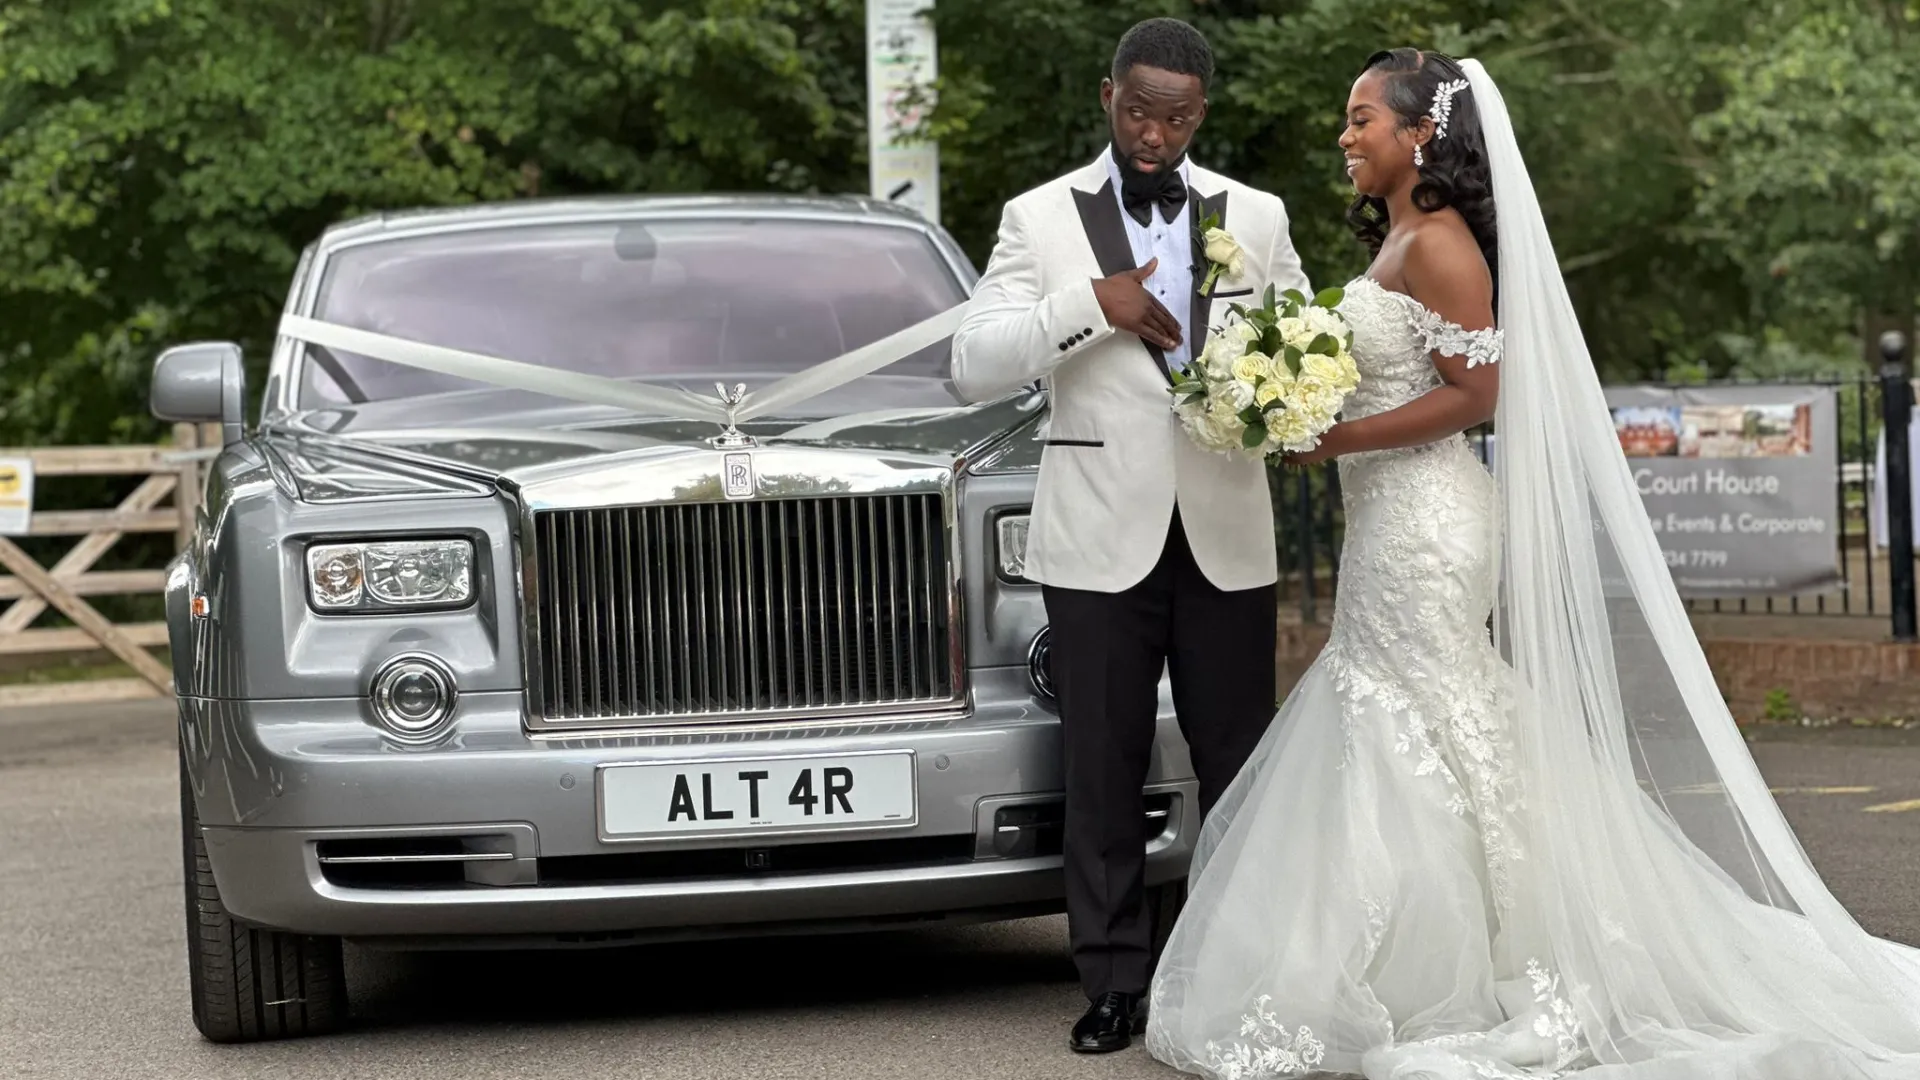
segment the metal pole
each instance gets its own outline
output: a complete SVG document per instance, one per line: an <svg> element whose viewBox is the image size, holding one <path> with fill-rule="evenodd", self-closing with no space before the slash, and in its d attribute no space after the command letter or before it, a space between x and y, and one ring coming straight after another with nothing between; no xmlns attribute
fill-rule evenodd
<svg viewBox="0 0 1920 1080"><path fill-rule="evenodd" d="M1889 562L1893 636L1896 641L1909 642L1916 640L1916 598L1913 525L1912 468L1909 432L1913 403L1905 335L1891 330L1879 339L1884 363L1881 368L1883 429L1886 446L1886 475L1883 481L1887 495Z"/></svg>

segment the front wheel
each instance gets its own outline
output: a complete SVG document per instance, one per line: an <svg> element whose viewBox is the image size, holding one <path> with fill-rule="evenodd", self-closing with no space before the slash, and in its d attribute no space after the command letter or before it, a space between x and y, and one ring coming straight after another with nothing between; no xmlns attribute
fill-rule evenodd
<svg viewBox="0 0 1920 1080"><path fill-rule="evenodd" d="M348 1013L341 940L248 927L233 920L224 907L210 867L183 757L180 769L181 812L186 928L192 1014L196 1028L210 1041L225 1043L253 1042L328 1033L341 1026Z"/></svg>

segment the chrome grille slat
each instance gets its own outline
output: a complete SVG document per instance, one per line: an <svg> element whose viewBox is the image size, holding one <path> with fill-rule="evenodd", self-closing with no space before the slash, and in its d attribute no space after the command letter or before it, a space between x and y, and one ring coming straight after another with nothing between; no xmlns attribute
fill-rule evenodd
<svg viewBox="0 0 1920 1080"><path fill-rule="evenodd" d="M871 540L865 555L871 577L870 587L873 597L875 610L879 608L880 600L881 578L878 555L880 538L875 526L873 502L867 501L864 507L866 514L866 536ZM883 653L883 644L878 640L880 628L876 620L874 647L870 658L864 648L856 659L859 683L864 688L870 661L876 664ZM857 526L861 507L849 507ZM855 552L856 566L859 553Z"/></svg>
<svg viewBox="0 0 1920 1080"><path fill-rule="evenodd" d="M801 602L801 633L797 634L801 645L801 669L804 685L804 695L801 700L803 706L811 706L814 702L814 644L811 591L810 581L812 565L808 545L807 503L795 504L795 530L798 537L800 574L799 594Z"/></svg>
<svg viewBox="0 0 1920 1080"><path fill-rule="evenodd" d="M708 547L704 538L703 515L699 506L684 507L682 511L692 518L694 542L690 554L691 571L690 576L695 585L696 593L693 603L695 623L692 641L697 652L697 671L696 692L700 698L706 699L714 696L714 686L711 675L709 656L709 630L708 625L709 599L707 593L708 578L706 574Z"/></svg>
<svg viewBox="0 0 1920 1080"><path fill-rule="evenodd" d="M682 701L690 703L693 699L693 651L688 628L691 622L684 564L684 555L687 550L684 507L674 506L668 512L674 520L677 544L666 553L670 556L672 568L662 573L663 582L681 581L684 587L677 589L663 589L663 596L678 596L680 610L680 639L669 646L669 656L678 655L680 667L678 685Z"/></svg>
<svg viewBox="0 0 1920 1080"><path fill-rule="evenodd" d="M908 644L908 670L907 685L918 694L922 683L919 644L922 636L919 632L922 611L917 584L918 559L924 555L917 541L916 517L915 508L910 507L902 516L905 530L904 544L910 556L906 562L907 584L906 588L907 610L907 624L914 632Z"/></svg>
<svg viewBox="0 0 1920 1080"><path fill-rule="evenodd" d="M944 535L945 521L940 505L929 499L921 506L923 565L931 570L939 565L935 560L936 552L945 550L939 539ZM947 607L944 601L940 578L930 572L925 577L926 599L926 616L922 624L931 627L938 622L944 624ZM942 654L943 641L939 635L928 633L924 635L926 649L926 676L929 687L937 686L945 659Z"/></svg>
<svg viewBox="0 0 1920 1080"><path fill-rule="evenodd" d="M822 691L832 681L831 624L827 608L827 567L830 561L825 542L827 530L823 522L824 506L816 503L813 507L814 561L813 568L816 591L814 602L819 613L820 627L816 650L819 654L818 686ZM807 704L811 705L820 703L818 697L810 697Z"/></svg>
<svg viewBox="0 0 1920 1080"><path fill-rule="evenodd" d="M627 683L630 693L645 701L650 691L640 678L640 643L647 637L641 629L637 614L636 600L641 590L629 588L625 592L625 615L626 639L634 646L626 650ZM633 536L633 514L623 512L618 518L623 581L633 582L637 580L634 563L636 545Z"/></svg>
<svg viewBox="0 0 1920 1080"><path fill-rule="evenodd" d="M857 688L852 687L851 673L848 664L847 604L840 602L846 595L847 558L842 542L842 510L846 504L837 502L824 504L832 507L833 568L835 587L833 607L837 649L835 655L838 661L839 685L854 695L854 702L859 701ZM857 605L858 583L856 579L855 589ZM857 561L853 572L858 573ZM823 595L823 606L828 599Z"/></svg>
<svg viewBox="0 0 1920 1080"><path fill-rule="evenodd" d="M584 515L579 524L580 547L580 606L584 631L592 641L601 637L598 598L602 591L597 586L597 572L598 551L595 542L597 514ZM581 686L581 695L588 711L597 715L602 707L600 659L600 650L589 650L584 659L584 681Z"/></svg>
<svg viewBox="0 0 1920 1080"><path fill-rule="evenodd" d="M888 612L895 617L886 620L891 658L891 668L887 682L893 685L905 685L911 691L913 685L903 661L902 650L902 631L912 632L913 626L910 613L903 624L900 618L901 608L899 589L899 562L896 547L897 522L895 504L889 500L884 508L888 589Z"/></svg>
<svg viewBox="0 0 1920 1080"><path fill-rule="evenodd" d="M778 696L777 674L778 650L775 634L773 584L772 543L761 543L760 548L763 610L766 614L763 621L766 631L764 667L767 691L765 697L761 695L759 682L754 685L754 698L756 705L763 705ZM772 537L777 532L768 526L769 510L766 504L755 504L753 508L758 521L758 528L753 531L763 537ZM756 650L763 643L756 631L754 638ZM756 610L750 605L750 612Z"/></svg>
<svg viewBox="0 0 1920 1080"><path fill-rule="evenodd" d="M854 587L853 602L853 636L850 653L844 653L842 657L843 669L850 669L851 693L855 702L869 701L867 659L870 647L864 613L878 604L878 586L877 575L870 579L864 572L859 558L858 543L852 545ZM858 533L857 506L849 505L850 516L849 533ZM871 643L873 649L878 647L877 636L879 628L877 619L874 626L875 641ZM870 542L873 536L870 527L866 534Z"/></svg>
<svg viewBox="0 0 1920 1080"><path fill-rule="evenodd" d="M695 718L741 719L848 709L943 706L957 700L949 595L952 578L941 494L843 495L778 501L538 510L532 523L536 673L542 719L558 722L649 722Z"/></svg>
<svg viewBox="0 0 1920 1080"><path fill-rule="evenodd" d="M577 641L581 634L580 611L580 592L577 573L579 562L575 518L569 517L566 522L567 546L568 551L567 570L568 575L567 592L564 599L565 607L571 618L573 633ZM584 682L582 668L582 655L576 649L571 656L573 678L572 687L573 694L578 694ZM582 700L574 707L581 708L586 704Z"/></svg>

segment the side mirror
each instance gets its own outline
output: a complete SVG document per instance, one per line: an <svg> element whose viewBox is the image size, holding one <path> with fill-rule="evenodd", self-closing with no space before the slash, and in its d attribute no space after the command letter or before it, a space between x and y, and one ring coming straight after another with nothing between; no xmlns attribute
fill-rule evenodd
<svg viewBox="0 0 1920 1080"><path fill-rule="evenodd" d="M150 409L157 418L173 422L202 423L217 422L222 425L222 446L229 446L244 438L245 376L241 347L227 342L202 342L168 348L156 359L150 389Z"/></svg>

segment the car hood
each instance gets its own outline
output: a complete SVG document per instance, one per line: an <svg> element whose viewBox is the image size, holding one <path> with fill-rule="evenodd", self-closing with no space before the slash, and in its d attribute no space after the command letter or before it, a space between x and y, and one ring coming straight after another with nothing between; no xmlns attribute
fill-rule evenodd
<svg viewBox="0 0 1920 1080"><path fill-rule="evenodd" d="M704 446L720 429L713 423L636 417L617 410L584 406L455 426L386 426L377 411L337 408L294 414L278 419L262 433L282 481L302 500L321 502L363 498L484 495L502 478L554 465L617 454L630 461L644 460L651 449L665 456ZM880 409L827 418L763 418L739 425L763 447L796 446L956 459L988 452L1037 420L1044 413L1045 395L1024 393L982 405Z"/></svg>

